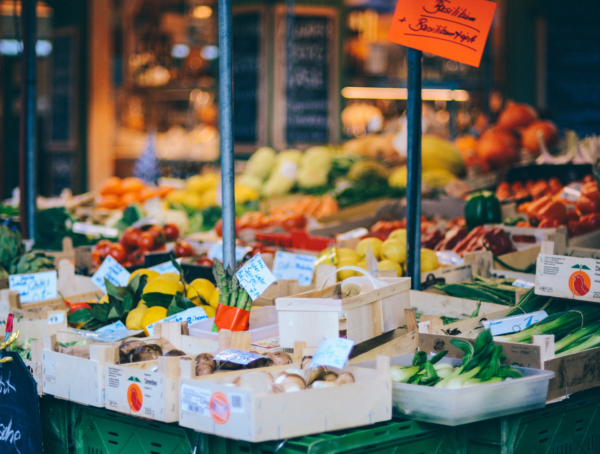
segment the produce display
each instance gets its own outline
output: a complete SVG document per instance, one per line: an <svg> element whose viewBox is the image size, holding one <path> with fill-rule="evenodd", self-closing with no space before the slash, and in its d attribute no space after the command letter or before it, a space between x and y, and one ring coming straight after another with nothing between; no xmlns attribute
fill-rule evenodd
<svg viewBox="0 0 600 454"><path fill-rule="evenodd" d="M432 288L441 291L450 296L478 301L505 305L514 306L516 301L516 292L518 288L511 285L516 279L497 279L485 278L475 275L473 282L464 282L452 284L437 284Z"/></svg>
<svg viewBox="0 0 600 454"><path fill-rule="evenodd" d="M508 365L501 366L506 357L502 352L503 347L494 345L492 334L490 330L483 330L477 337L474 344L462 339L451 339L450 343L464 352L461 366L454 367L448 363L439 362L448 352L443 350L427 361L427 352L419 351L414 356L412 366L393 366L390 370L393 382L419 385L451 390L480 386L510 379L517 379L523 377L522 373Z"/></svg>
<svg viewBox="0 0 600 454"><path fill-rule="evenodd" d="M142 203L155 197L163 198L173 191L173 187L165 186L154 188L149 187L140 178L130 177L122 179L115 177L111 177L104 182L99 192L100 198L96 208L113 209L122 209L134 203Z"/></svg>

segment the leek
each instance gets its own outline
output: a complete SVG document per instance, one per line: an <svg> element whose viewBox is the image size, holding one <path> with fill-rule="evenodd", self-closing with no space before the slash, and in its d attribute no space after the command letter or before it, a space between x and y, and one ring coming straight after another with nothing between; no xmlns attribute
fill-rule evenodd
<svg viewBox="0 0 600 454"><path fill-rule="evenodd" d="M567 355L579 352L600 346L600 327L586 340L584 342L562 351L561 353L556 355L558 357Z"/></svg>

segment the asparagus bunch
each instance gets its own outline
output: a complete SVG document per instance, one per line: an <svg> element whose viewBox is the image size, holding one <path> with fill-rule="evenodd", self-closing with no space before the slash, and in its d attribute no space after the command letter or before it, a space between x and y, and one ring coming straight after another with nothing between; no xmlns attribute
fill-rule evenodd
<svg viewBox="0 0 600 454"><path fill-rule="evenodd" d="M219 304L227 306L235 307L249 311L251 309L252 301L247 292L244 288L240 286L234 270L229 267L226 271L223 267L222 263L216 258L214 261L213 271L219 292ZM216 324L213 324L212 332L217 332L218 330Z"/></svg>

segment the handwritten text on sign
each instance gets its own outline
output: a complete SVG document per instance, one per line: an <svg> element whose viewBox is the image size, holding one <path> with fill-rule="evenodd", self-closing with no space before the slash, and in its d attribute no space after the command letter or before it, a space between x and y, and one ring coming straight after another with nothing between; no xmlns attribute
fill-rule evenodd
<svg viewBox="0 0 600 454"><path fill-rule="evenodd" d="M479 66L496 8L496 4L486 0L398 0L388 39L402 45L477 67Z"/></svg>
<svg viewBox="0 0 600 454"><path fill-rule="evenodd" d="M40 301L51 298L57 297L57 271L49 271L45 272L28 274L14 275L9 276L9 289L19 293L21 303L30 303Z"/></svg>
<svg viewBox="0 0 600 454"><path fill-rule="evenodd" d="M311 284L315 268L316 258L317 257L278 251L275 255L273 269L273 273L276 279L297 280L301 286L306 286Z"/></svg>
<svg viewBox="0 0 600 454"><path fill-rule="evenodd" d="M106 287L104 281L105 277L107 279L116 286L126 286L128 282L130 275L129 271L128 271L112 257L108 255L100 267L92 277L91 279L94 284L103 291L106 292Z"/></svg>
<svg viewBox="0 0 600 454"><path fill-rule="evenodd" d="M337 338L331 338L329 339L324 339L319 345L312 359L309 367L327 366L342 369L346 363L354 344L352 340Z"/></svg>
<svg viewBox="0 0 600 454"><path fill-rule="evenodd" d="M246 290L253 301L259 297L276 279L264 262L259 254L257 254L244 265L236 274L236 276L241 286Z"/></svg>

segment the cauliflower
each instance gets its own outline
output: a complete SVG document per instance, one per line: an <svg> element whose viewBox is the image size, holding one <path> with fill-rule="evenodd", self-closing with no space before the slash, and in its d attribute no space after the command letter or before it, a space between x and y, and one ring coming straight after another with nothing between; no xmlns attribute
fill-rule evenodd
<svg viewBox="0 0 600 454"><path fill-rule="evenodd" d="M244 173L235 179L236 184L242 185L260 191L263 185L263 181L259 178L255 176L248 174Z"/></svg>
<svg viewBox="0 0 600 454"><path fill-rule="evenodd" d="M262 188L262 194L266 197L270 197L287 194L293 187L295 183L294 179L284 176L280 174L272 175Z"/></svg>
<svg viewBox="0 0 600 454"><path fill-rule="evenodd" d="M286 161L290 161L298 165L300 165L302 157L302 151L295 149L285 150L280 152L277 156L277 160L278 164L280 164Z"/></svg>
<svg viewBox="0 0 600 454"><path fill-rule="evenodd" d="M298 171L297 176L297 180L300 187L305 188L311 188L323 186L328 183L328 171L323 169L317 169L313 168L303 167Z"/></svg>
<svg viewBox="0 0 600 454"><path fill-rule="evenodd" d="M253 153L248 162L244 173L255 177L261 180L264 180L269 177L277 161L276 158L277 154L271 147L261 147L254 153Z"/></svg>
<svg viewBox="0 0 600 454"><path fill-rule="evenodd" d="M327 172L331 169L333 158L332 153L325 147L319 146L308 148L302 157L301 168L305 167L311 169L317 170L321 170Z"/></svg>

